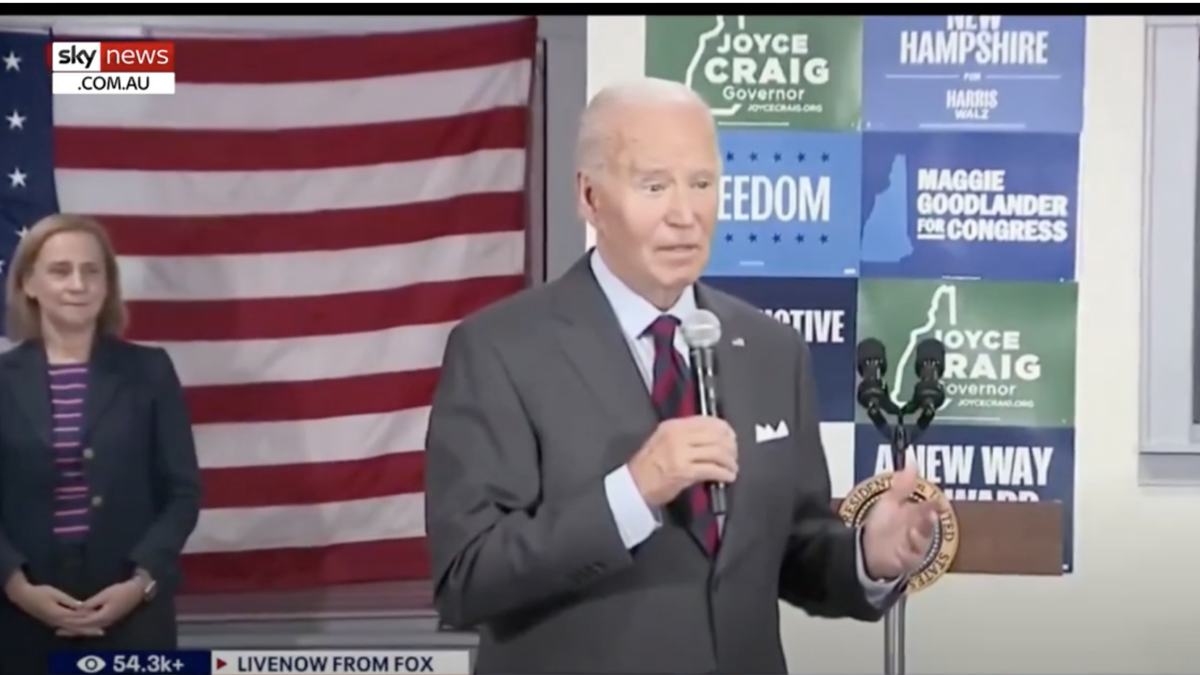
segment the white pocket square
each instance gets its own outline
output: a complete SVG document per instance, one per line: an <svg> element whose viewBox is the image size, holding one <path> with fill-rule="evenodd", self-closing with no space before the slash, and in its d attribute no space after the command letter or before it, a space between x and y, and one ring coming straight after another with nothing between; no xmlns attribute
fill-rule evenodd
<svg viewBox="0 0 1200 675"><path fill-rule="evenodd" d="M785 438L789 435L789 430L785 421L782 420L775 425L765 424L755 424L755 432L756 442L761 443L772 441Z"/></svg>

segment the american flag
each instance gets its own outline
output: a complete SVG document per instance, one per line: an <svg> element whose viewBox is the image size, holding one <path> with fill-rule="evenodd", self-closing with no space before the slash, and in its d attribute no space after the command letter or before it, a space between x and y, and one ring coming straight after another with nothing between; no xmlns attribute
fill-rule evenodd
<svg viewBox="0 0 1200 675"><path fill-rule="evenodd" d="M423 498L423 445L432 395L449 329L466 315L524 287L525 195L531 77L537 37L534 19L494 19L463 27L383 35L286 39L177 39L175 95L50 95L46 34L0 32L0 254L7 263L25 227L57 211L95 215L106 225L120 254L123 288L132 318L128 339L166 346L186 387L205 484L204 510L183 559L188 589L195 592L296 588L365 581L428 578Z"/></svg>

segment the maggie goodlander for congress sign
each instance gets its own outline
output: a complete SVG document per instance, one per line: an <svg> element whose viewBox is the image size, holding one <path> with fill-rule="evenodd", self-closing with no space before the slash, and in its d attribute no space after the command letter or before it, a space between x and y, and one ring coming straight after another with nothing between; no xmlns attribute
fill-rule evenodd
<svg viewBox="0 0 1200 675"><path fill-rule="evenodd" d="M943 379L947 400L936 418L945 424L1047 427L1074 426L1077 285L1073 283L1044 283L859 279L858 338L876 337L885 343L888 355L887 383L897 403L910 398L916 377L913 361L917 344L928 337L941 340L946 346L946 366ZM859 409L858 420L867 421L865 414Z"/></svg>
<svg viewBox="0 0 1200 675"><path fill-rule="evenodd" d="M860 124L861 100L862 16L652 16L646 16L646 75L683 82L702 96L721 126L786 127L827 130L857 130Z"/></svg>
<svg viewBox="0 0 1200 675"><path fill-rule="evenodd" d="M864 133L863 138L861 275L865 277L936 278L948 277L1005 280L1057 281L1074 280L1079 156L1079 136L1065 134L931 133Z"/></svg>
<svg viewBox="0 0 1200 675"><path fill-rule="evenodd" d="M912 447L921 476L940 486L952 501L997 501L1020 502L1056 501L1063 503L1063 548L1064 571L1069 573L1073 567L1073 518L1075 465L1074 430L1070 428L1018 428L945 425L935 421ZM893 469L890 445L871 425L858 424L855 430L855 484L873 476Z"/></svg>

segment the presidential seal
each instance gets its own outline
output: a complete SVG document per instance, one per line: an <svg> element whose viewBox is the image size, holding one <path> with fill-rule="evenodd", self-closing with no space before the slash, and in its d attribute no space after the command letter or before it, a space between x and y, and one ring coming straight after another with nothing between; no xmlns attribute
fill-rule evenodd
<svg viewBox="0 0 1200 675"><path fill-rule="evenodd" d="M951 506L950 511L941 517L929 551L917 571L911 575L907 588L907 594L912 594L930 586L936 582L948 571L958 552L960 532L957 517ZM860 526L879 498L891 488L894 472L886 472L868 479L855 486L842 502L839 508L839 515L848 524L855 527ZM943 497L940 490L935 484L920 478L911 501L928 501Z"/></svg>

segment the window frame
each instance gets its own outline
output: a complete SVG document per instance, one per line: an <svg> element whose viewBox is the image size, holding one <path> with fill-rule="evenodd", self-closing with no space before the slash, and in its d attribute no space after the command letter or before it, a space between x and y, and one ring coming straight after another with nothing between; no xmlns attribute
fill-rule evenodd
<svg viewBox="0 0 1200 675"><path fill-rule="evenodd" d="M1143 485L1200 485L1200 426L1193 422L1194 373L1195 301L1193 290L1200 259L1196 254L1198 121L1200 117L1200 16L1147 17L1146 22L1146 71L1144 101L1143 211L1142 216L1139 459L1139 483Z"/></svg>

